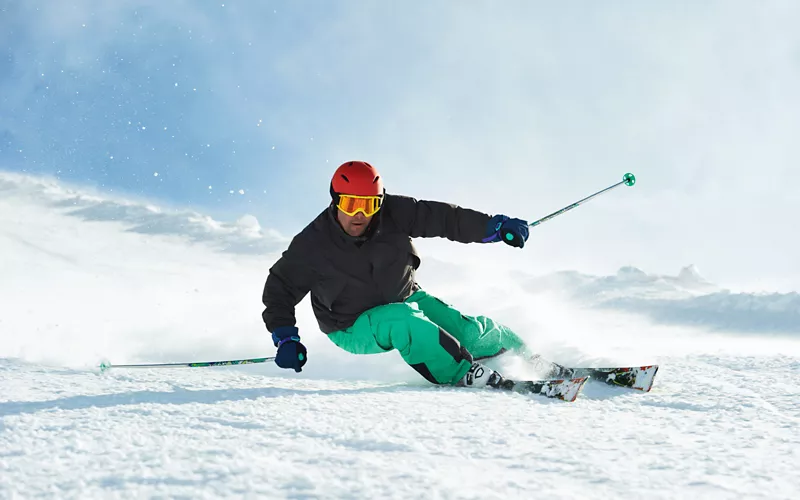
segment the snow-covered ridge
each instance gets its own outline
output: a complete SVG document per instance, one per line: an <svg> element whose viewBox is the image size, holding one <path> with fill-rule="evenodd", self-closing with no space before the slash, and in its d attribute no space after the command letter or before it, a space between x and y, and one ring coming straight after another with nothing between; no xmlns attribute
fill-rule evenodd
<svg viewBox="0 0 800 500"><path fill-rule="evenodd" d="M610 276L595 276L573 271L564 271L545 276L525 279L523 285L526 290L533 293L555 290L585 306L646 316L656 323L670 325L693 325L716 331L739 333L773 333L800 334L800 293L736 293L719 287L705 280L695 266L686 266L675 276L648 274L638 268L627 266Z"/></svg>
<svg viewBox="0 0 800 500"><path fill-rule="evenodd" d="M603 302L617 298L635 296L640 298L683 299L709 293L719 292L720 288L704 279L693 265L684 268L675 276L649 274L635 267L627 266L620 268L616 274L608 276L595 276L572 270L562 271L544 276L523 278L523 285L527 291L535 293L545 290L557 289L585 302Z"/></svg>
<svg viewBox="0 0 800 500"><path fill-rule="evenodd" d="M85 188L70 187L58 180L0 171L0 197L7 200L16 199L37 203L60 213L88 221L116 222L122 224L125 231L143 234L183 237L194 243L204 243L220 251L238 254L262 254L275 251L288 243L288 239L273 230L262 228L255 216L245 215L233 222L223 222L191 210L169 210L151 203L93 193Z"/></svg>

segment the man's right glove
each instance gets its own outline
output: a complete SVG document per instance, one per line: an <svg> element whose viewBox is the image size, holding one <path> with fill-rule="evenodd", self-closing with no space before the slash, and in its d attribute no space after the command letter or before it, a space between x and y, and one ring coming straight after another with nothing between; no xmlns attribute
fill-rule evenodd
<svg viewBox="0 0 800 500"><path fill-rule="evenodd" d="M278 349L275 358L276 365L285 369L293 369L297 372L301 372L303 367L307 361L307 351L304 345L301 343L297 328L293 326L277 327L272 333L274 344Z"/></svg>

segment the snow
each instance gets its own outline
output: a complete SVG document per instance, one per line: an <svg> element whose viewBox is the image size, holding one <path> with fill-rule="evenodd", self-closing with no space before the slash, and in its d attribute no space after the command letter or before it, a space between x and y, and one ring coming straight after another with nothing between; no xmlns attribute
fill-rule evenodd
<svg viewBox="0 0 800 500"><path fill-rule="evenodd" d="M589 382L574 404L499 392L430 387L394 353L361 358L339 351L317 329L306 300L298 308L298 325L309 352L309 363L300 375L268 364L204 369L112 370L103 375L95 368L103 358L115 363L201 361L270 355L275 351L261 323L260 291L268 269L288 240L264 228L253 215L228 224L190 211L156 208L152 203L109 198L47 179L0 173L0 498L148 498L152 497L347 498L568 498L795 498L800 475L796 465L800 456L800 324L797 294L724 290L706 281L694 266L676 271L676 276L657 276L631 266L605 277L572 270L536 277L509 270L506 280L486 280L486 270L448 261L447 255L425 255L419 279L428 290L469 313L487 313L518 329L545 357L569 364L660 364L652 392L627 391ZM508 376L536 377L534 370L515 357L494 362Z"/></svg>

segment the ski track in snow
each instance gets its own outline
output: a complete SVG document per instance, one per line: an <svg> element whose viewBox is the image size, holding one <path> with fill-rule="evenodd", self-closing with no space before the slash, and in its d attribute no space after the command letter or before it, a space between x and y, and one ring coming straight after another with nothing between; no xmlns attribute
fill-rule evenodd
<svg viewBox="0 0 800 500"><path fill-rule="evenodd" d="M270 355L275 351L261 323L259 298L265 275L284 242L247 217L235 224L220 223L192 212L161 213L154 207L88 195L42 179L0 173L0 308L0 498L523 498L795 498L800 480L800 392L796 383L800 370L796 294L739 295L717 289L688 267L676 277L650 276L634 268L623 268L616 276L594 277L571 271L537 279L514 272L501 286L485 280L486 271L427 256L419 277L424 287L469 314L482 313L512 324L544 357L570 365L660 364L653 391L645 394L590 382L574 403L499 392L431 387L393 353L359 358L336 349L316 328L307 300L298 305L298 322L310 359L302 374L279 370L270 364L219 368L96 372L93 368L104 356L115 363L198 361ZM511 378L534 378L536 373L517 358L493 361Z"/></svg>

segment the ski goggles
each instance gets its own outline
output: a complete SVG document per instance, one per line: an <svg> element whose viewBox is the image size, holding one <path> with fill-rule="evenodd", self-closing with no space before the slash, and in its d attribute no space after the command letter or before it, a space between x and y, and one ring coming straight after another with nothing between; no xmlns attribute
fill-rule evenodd
<svg viewBox="0 0 800 500"><path fill-rule="evenodd" d="M371 217L380 209L382 202L382 196L362 196L339 194L338 199L337 208L349 216L353 216L360 211L367 217Z"/></svg>

